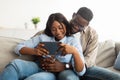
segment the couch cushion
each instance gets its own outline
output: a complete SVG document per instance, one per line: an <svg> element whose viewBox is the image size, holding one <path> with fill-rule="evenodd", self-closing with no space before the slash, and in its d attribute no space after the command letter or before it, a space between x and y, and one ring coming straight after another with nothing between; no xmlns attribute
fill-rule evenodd
<svg viewBox="0 0 120 80"><path fill-rule="evenodd" d="M112 66L105 69L108 69L116 73L119 73L120 75L120 71L113 68L115 67Z"/></svg>
<svg viewBox="0 0 120 80"><path fill-rule="evenodd" d="M108 67L113 66L116 56L115 51L115 42L111 40L106 40L108 41L100 42L99 45L98 50L98 54L96 60L96 65L103 67Z"/></svg>
<svg viewBox="0 0 120 80"><path fill-rule="evenodd" d="M115 61L114 66L115 69L120 70L120 51Z"/></svg>
<svg viewBox="0 0 120 80"><path fill-rule="evenodd" d="M22 41L24 41L22 39L12 38L4 37L0 37L0 73L1 71L5 66L6 65L12 60L16 58L19 58L28 60L32 60L32 57L30 56L22 56L24 55L20 56L16 55L13 50L14 50L15 46Z"/></svg>

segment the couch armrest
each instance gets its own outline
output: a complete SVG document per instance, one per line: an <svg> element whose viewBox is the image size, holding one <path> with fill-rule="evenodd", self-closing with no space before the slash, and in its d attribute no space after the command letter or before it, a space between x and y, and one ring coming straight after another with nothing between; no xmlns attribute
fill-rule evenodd
<svg viewBox="0 0 120 80"><path fill-rule="evenodd" d="M18 58L28 60L33 60L33 57L31 56L25 55L19 56L14 53L14 51L13 51L17 44L25 40L14 38L4 37L0 37L0 73L4 67L12 60Z"/></svg>

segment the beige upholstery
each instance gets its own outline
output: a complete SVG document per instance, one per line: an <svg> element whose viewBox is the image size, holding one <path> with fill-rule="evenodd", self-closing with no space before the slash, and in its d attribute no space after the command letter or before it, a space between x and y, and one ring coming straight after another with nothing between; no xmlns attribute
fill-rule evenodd
<svg viewBox="0 0 120 80"><path fill-rule="evenodd" d="M104 67L113 71L116 72L120 73L120 71L113 68L114 63L117 57L117 55L120 50L120 42L116 42L111 40L106 40L108 41L100 42L99 43L98 52L96 60L96 65L99 66Z"/></svg>
<svg viewBox="0 0 120 80"><path fill-rule="evenodd" d="M98 52L96 63L98 66L104 67L108 67L112 66L114 62L117 55L115 53L115 42L111 40L110 40L103 42L99 43Z"/></svg>
<svg viewBox="0 0 120 80"><path fill-rule="evenodd" d="M24 40L20 39L14 38L0 37L0 71L4 68L6 64L7 64L12 60L16 58L20 58L28 60L32 60L31 56L22 56L24 55L20 56L16 55L13 50L18 43Z"/></svg>
<svg viewBox="0 0 120 80"><path fill-rule="evenodd" d="M98 54L96 60L96 65L99 66L104 67L113 71L116 72L120 73L120 71L116 70L113 68L114 62L116 58L118 53L120 50L120 42L115 42L111 40L106 40L108 41L100 42L99 45L98 50ZM25 40L15 38L1 37L0 38L0 72L2 71L5 66L6 65L12 60L16 58L19 58L27 60L31 60L34 59L30 56L22 56L24 55L20 56L16 55L13 50L17 44Z"/></svg>

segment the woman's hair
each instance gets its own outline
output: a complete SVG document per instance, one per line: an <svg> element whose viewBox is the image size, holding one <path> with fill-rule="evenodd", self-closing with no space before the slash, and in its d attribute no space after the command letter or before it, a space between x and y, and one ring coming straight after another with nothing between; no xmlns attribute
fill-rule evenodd
<svg viewBox="0 0 120 80"><path fill-rule="evenodd" d="M63 27L62 23L65 25L66 29L66 36L70 36L70 32L69 34L70 30L70 28L69 30L70 26L69 23L63 14L59 13L54 13L50 15L46 24L46 27L44 31L45 34L52 37L53 35L51 32L52 25L54 21L58 21Z"/></svg>

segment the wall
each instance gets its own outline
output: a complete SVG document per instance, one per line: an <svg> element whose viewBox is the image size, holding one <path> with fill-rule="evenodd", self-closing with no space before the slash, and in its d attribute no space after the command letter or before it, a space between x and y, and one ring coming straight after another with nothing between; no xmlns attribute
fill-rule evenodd
<svg viewBox="0 0 120 80"><path fill-rule="evenodd" d="M0 27L9 28L20 28L25 29L25 23L28 29L33 29L34 27L34 26L31 21L32 18L37 16L40 17L41 21L38 25L38 29L41 30L45 28L46 23L48 16L52 13L56 12L60 12L64 14L68 19L69 20L71 19L71 15L75 12L82 6L86 6L93 10L94 14L94 18L91 22L90 25L97 30L97 31L99 35L99 40L102 41L109 39L112 39L116 41L120 41L120 32L118 28L120 27L119 20L120 18L119 3L118 1L120 0L0 0Z"/></svg>

